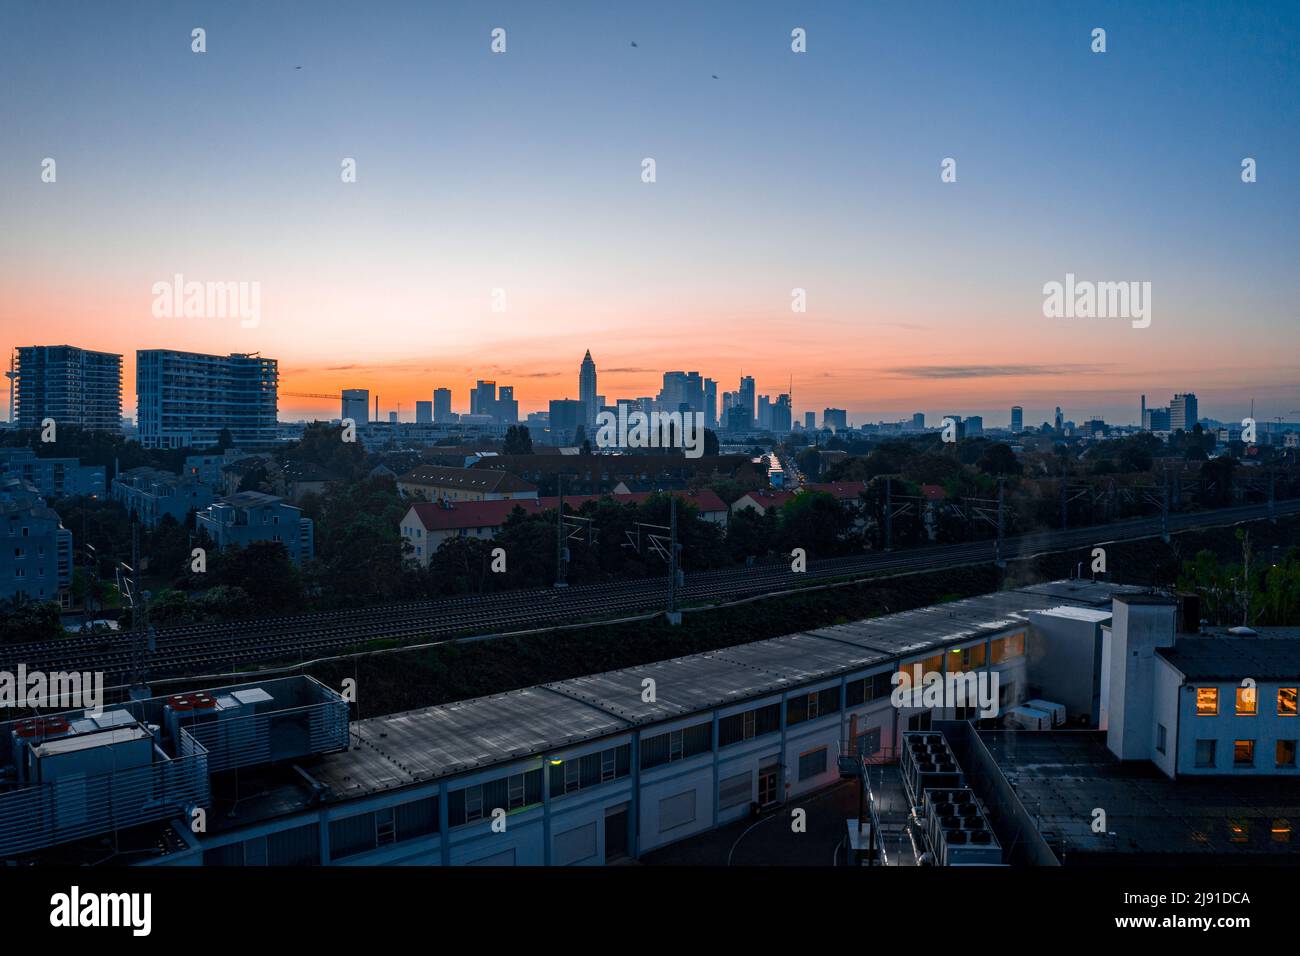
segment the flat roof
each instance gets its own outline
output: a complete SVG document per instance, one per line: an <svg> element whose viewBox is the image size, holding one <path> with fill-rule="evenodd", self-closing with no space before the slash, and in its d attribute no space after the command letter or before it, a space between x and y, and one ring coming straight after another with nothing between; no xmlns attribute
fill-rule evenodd
<svg viewBox="0 0 1300 956"><path fill-rule="evenodd" d="M1025 589L993 593L924 608L526 688L521 690L356 721L352 726L352 745L348 752L323 755L310 768L311 775L332 789L336 797L358 796L543 754L652 723L663 722L883 665L914 652L937 648L1027 623L1027 611L1062 605L1062 596ZM1086 582L1077 599L1086 603L1107 602L1113 593L1134 589ZM642 680L655 680L655 701L643 701Z"/></svg>
<svg viewBox="0 0 1300 956"><path fill-rule="evenodd" d="M1210 636L1177 636L1173 647L1157 648L1157 653L1190 680L1217 680L1237 682L1244 678L1262 681L1300 680L1300 634L1296 628L1279 628L1274 632L1264 627L1256 635L1244 636L1222 634Z"/></svg>
<svg viewBox="0 0 1300 956"><path fill-rule="evenodd" d="M1032 612L1043 615L1093 623L1099 623L1110 621L1114 614L1110 611L1087 607L1065 606L1059 606Z"/></svg>
<svg viewBox="0 0 1300 956"><path fill-rule="evenodd" d="M1114 854L1214 856L1292 854L1300 851L1300 836L1294 835L1294 842L1277 842L1270 837L1275 821L1283 820L1300 829L1300 787L1289 777L1195 776L1170 779L1148 761L1120 761L1106 748L1104 731L1016 731L990 730L977 733L1030 815L1037 818L1046 839L1054 835L1063 841L1064 862L1068 865L1072 855ZM1106 810L1106 834L1092 832L1094 808Z"/></svg>

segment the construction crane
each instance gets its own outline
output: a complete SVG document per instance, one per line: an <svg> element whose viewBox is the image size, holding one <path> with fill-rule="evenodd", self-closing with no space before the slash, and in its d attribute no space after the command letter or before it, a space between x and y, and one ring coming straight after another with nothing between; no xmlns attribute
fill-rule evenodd
<svg viewBox="0 0 1300 956"><path fill-rule="evenodd" d="M335 393L331 394L323 393L290 392L286 391L278 393L282 396L288 397L311 398L337 400L341 400L341 393Z"/></svg>

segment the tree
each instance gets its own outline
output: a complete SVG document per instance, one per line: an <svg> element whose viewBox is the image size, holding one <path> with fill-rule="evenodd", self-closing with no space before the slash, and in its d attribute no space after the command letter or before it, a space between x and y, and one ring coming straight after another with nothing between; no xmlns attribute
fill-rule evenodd
<svg viewBox="0 0 1300 956"><path fill-rule="evenodd" d="M510 455L524 455L533 454L532 436L526 426L520 425L512 425L507 430L503 444L503 454Z"/></svg>
<svg viewBox="0 0 1300 956"><path fill-rule="evenodd" d="M273 614L296 606L301 598L301 581L283 542L259 541L242 548L235 548L222 553L219 565L220 583L233 588L238 588L246 593L260 613Z"/></svg>
<svg viewBox="0 0 1300 956"><path fill-rule="evenodd" d="M1024 469L1015 454L1008 445L999 442L989 445L978 460L976 464L979 469L986 474L993 475L1020 475Z"/></svg>

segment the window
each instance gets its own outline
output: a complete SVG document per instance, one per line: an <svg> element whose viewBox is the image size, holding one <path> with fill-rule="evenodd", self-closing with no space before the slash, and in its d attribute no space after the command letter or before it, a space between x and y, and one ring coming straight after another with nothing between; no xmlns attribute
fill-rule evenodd
<svg viewBox="0 0 1300 956"><path fill-rule="evenodd" d="M791 726L839 711L839 687L831 687L817 692L790 698L787 702L787 726Z"/></svg>
<svg viewBox="0 0 1300 956"><path fill-rule="evenodd" d="M494 809L515 810L540 803L542 799L542 770L538 768L524 773L511 775L480 784L451 791L448 795L448 826L457 826L483 819L489 816Z"/></svg>
<svg viewBox="0 0 1300 956"><path fill-rule="evenodd" d="M1235 711L1237 716L1255 716L1257 712L1257 694L1254 686L1238 687L1236 691L1236 702Z"/></svg>
<svg viewBox="0 0 1300 956"><path fill-rule="evenodd" d="M827 763L827 747L820 748L800 755L798 769L798 780L803 781L818 776L826 771Z"/></svg>
<svg viewBox="0 0 1300 956"><path fill-rule="evenodd" d="M640 759L641 769L649 769L682 759L686 759L712 750L712 723L705 722L687 728L642 739L640 746Z"/></svg>
<svg viewBox="0 0 1300 956"><path fill-rule="evenodd" d="M1288 819L1281 818L1273 820L1271 827L1271 838L1273 842L1284 843L1289 843L1291 838L1291 825Z"/></svg>
<svg viewBox="0 0 1300 956"><path fill-rule="evenodd" d="M1255 740L1236 740L1234 743L1234 767L1254 767Z"/></svg>
<svg viewBox="0 0 1300 956"><path fill-rule="evenodd" d="M1290 740L1277 740L1276 745L1276 767L1280 769L1296 767L1297 741L1291 738Z"/></svg>
<svg viewBox="0 0 1300 956"><path fill-rule="evenodd" d="M970 647L950 650L947 662L947 672L962 672L981 668L985 663L985 644L981 644Z"/></svg>
<svg viewBox="0 0 1300 956"><path fill-rule="evenodd" d="M1277 716L1282 717L1293 717L1297 715L1297 687L1284 687L1277 690Z"/></svg>
<svg viewBox="0 0 1300 956"><path fill-rule="evenodd" d="M1216 741L1212 739L1208 740L1197 740L1196 745L1195 766L1201 768L1211 768L1215 766L1216 760Z"/></svg>
<svg viewBox="0 0 1300 956"><path fill-rule="evenodd" d="M846 686L846 706L851 707L883 698L888 698L892 691L892 672L887 672L849 682Z"/></svg>
<svg viewBox="0 0 1300 956"><path fill-rule="evenodd" d="M1025 637L1024 632L1019 632L992 641L992 664L998 664L1017 657L1023 656Z"/></svg>
<svg viewBox="0 0 1300 956"><path fill-rule="evenodd" d="M1218 712L1218 688L1212 687L1197 687L1196 692L1196 715L1201 716L1216 716Z"/></svg>
<svg viewBox="0 0 1300 956"><path fill-rule="evenodd" d="M1157 724L1157 734L1156 751L1162 754L1166 753L1167 735L1166 727L1162 724Z"/></svg>
<svg viewBox="0 0 1300 956"><path fill-rule="evenodd" d="M1249 821L1242 819L1232 819L1228 821L1229 842L1236 844L1248 843L1250 838L1249 833Z"/></svg>
<svg viewBox="0 0 1300 956"><path fill-rule="evenodd" d="M719 790L719 809L722 810L748 803L752 800L753 780L752 770L721 780Z"/></svg>
<svg viewBox="0 0 1300 956"><path fill-rule="evenodd" d="M757 737L780 731L780 704L772 704L739 714L735 714L719 719L719 746L723 747Z"/></svg>

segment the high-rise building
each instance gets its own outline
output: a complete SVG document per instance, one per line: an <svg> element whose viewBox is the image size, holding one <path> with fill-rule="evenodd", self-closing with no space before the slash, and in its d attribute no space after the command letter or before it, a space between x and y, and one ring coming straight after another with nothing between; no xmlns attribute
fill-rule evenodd
<svg viewBox="0 0 1300 956"><path fill-rule="evenodd" d="M433 394L433 406L434 422L439 423L449 423L453 421L452 402L452 394L449 388L436 388Z"/></svg>
<svg viewBox="0 0 1300 956"><path fill-rule="evenodd" d="M757 405L756 425L761 430L771 430L772 426L772 404L770 396L766 395L758 396Z"/></svg>
<svg viewBox="0 0 1300 956"><path fill-rule="evenodd" d="M564 445L574 443L578 428L586 424L586 404L580 400L563 399L549 401L549 425L553 444ZM595 433L587 432L585 437L595 445Z"/></svg>
<svg viewBox="0 0 1300 956"><path fill-rule="evenodd" d="M1064 422L1062 410L1058 405L1055 409L1054 426L1056 432L1062 432L1064 427Z"/></svg>
<svg viewBox="0 0 1300 956"><path fill-rule="evenodd" d="M752 423L756 415L755 388L754 378L750 376L741 376L737 401L745 410L747 416Z"/></svg>
<svg viewBox="0 0 1300 956"><path fill-rule="evenodd" d="M1194 393L1176 393L1169 407L1169 426L1172 431L1182 430L1190 433L1199 419L1197 399Z"/></svg>
<svg viewBox="0 0 1300 956"><path fill-rule="evenodd" d="M600 407L597 396L597 370L589 350L587 350L580 366L579 385L579 399L586 407L584 420L590 430L594 426Z"/></svg>
<svg viewBox="0 0 1300 956"><path fill-rule="evenodd" d="M771 418L770 427L772 431L778 435L787 435L792 429L792 407L791 396L784 392L778 396L776 403L771 408Z"/></svg>
<svg viewBox="0 0 1300 956"><path fill-rule="evenodd" d="M709 377L703 380L705 427L716 428L718 423L717 392L717 383Z"/></svg>
<svg viewBox="0 0 1300 956"><path fill-rule="evenodd" d="M416 424L431 424L433 421L433 403L430 401L422 401L416 400Z"/></svg>
<svg viewBox="0 0 1300 956"><path fill-rule="evenodd" d="M815 412L811 411L805 412L804 421L804 428L809 431L816 431L815 418Z"/></svg>
<svg viewBox="0 0 1300 956"><path fill-rule="evenodd" d="M501 386L496 402L494 413L497 421L503 424L516 424L518 420L518 403L513 394L513 386Z"/></svg>
<svg viewBox="0 0 1300 956"><path fill-rule="evenodd" d="M916 431L924 431L925 427L925 417L924 413L919 412L912 415L912 429Z"/></svg>
<svg viewBox="0 0 1300 956"><path fill-rule="evenodd" d="M199 448L215 446L223 429L228 429L235 445L270 445L276 442L278 361L255 354L234 353L224 356L156 349L137 351L137 386L139 439L146 448Z"/></svg>
<svg viewBox="0 0 1300 956"><path fill-rule="evenodd" d="M1023 407L1018 405L1011 408L1011 433L1016 434L1023 432Z"/></svg>
<svg viewBox="0 0 1300 956"><path fill-rule="evenodd" d="M368 389L343 389L342 398L341 419L352 419L355 424L367 423L369 414L370 395Z"/></svg>
<svg viewBox="0 0 1300 956"><path fill-rule="evenodd" d="M14 380L14 419L20 427L35 429L47 418L55 420L56 426L75 425L86 429L121 432L121 397L122 355L92 351L66 345L20 347Z"/></svg>
<svg viewBox="0 0 1300 956"><path fill-rule="evenodd" d="M965 435L968 437L974 437L982 435L983 431L983 421L982 416L968 416L965 420Z"/></svg>
<svg viewBox="0 0 1300 956"><path fill-rule="evenodd" d="M831 429L837 432L847 430L847 413L845 409L825 408L823 414L823 427Z"/></svg>
<svg viewBox="0 0 1300 956"><path fill-rule="evenodd" d="M470 396L470 415L494 415L496 399L496 383L492 380L477 380L475 387Z"/></svg>

